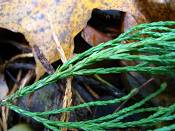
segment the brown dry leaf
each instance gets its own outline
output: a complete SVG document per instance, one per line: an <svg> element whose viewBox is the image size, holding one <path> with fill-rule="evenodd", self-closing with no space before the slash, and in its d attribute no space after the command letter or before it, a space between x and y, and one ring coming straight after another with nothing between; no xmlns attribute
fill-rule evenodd
<svg viewBox="0 0 175 131"><path fill-rule="evenodd" d="M92 44L90 45L95 46L103 42L106 42L112 39L112 36L108 36L108 35L97 30L90 26L85 26L87 27L83 29L82 34L83 39L89 44Z"/></svg>
<svg viewBox="0 0 175 131"><path fill-rule="evenodd" d="M130 13L136 21L138 23L148 22L152 21L163 20L167 20L174 19L175 13L168 13L175 9L174 7L173 0L169 2L168 0L0 0L0 27L6 28L14 31L23 33L30 44L33 48L33 45L38 45L38 46L50 63L60 59L56 46L52 37L52 31L49 23L48 16L50 16L53 22L53 26L56 33L59 41L65 52L67 59L72 54L73 48L73 39L77 33L79 33L85 26L91 15L91 13L94 8L105 9L114 9L124 11ZM36 58L37 66L36 71L38 79L44 72L43 68Z"/></svg>
<svg viewBox="0 0 175 131"><path fill-rule="evenodd" d="M128 9L124 18L124 31L128 30L130 28L135 25L139 24L140 23L153 22L158 21L162 21L175 20L175 13L174 15L175 7L175 1L173 0L132 0L135 3L131 3L136 5L135 6L136 10L134 14L134 12L130 11L130 9Z"/></svg>

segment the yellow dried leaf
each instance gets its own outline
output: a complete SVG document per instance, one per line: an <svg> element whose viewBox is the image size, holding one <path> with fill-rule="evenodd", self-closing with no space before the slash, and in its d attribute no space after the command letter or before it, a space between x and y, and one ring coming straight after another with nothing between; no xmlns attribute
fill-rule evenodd
<svg viewBox="0 0 175 131"><path fill-rule="evenodd" d="M65 52L67 59L72 54L73 48L73 39L77 33L79 33L85 26L91 15L91 13L94 8L105 9L114 9L123 11L128 12L136 19L137 23L147 22L153 19L153 21L163 19L165 18L160 14L167 10L167 5L164 1L163 4L158 0L0 0L0 27L6 28L14 31L23 33L31 46L36 45L38 46L50 63L60 59L59 54L56 48L56 45L52 37L52 32L49 21L48 17L51 17L53 26L56 33L59 41ZM37 65L36 71L38 79L44 72L44 71L40 63L35 57ZM174 5L169 4L168 8L173 9ZM170 18L174 18L174 14L171 14Z"/></svg>

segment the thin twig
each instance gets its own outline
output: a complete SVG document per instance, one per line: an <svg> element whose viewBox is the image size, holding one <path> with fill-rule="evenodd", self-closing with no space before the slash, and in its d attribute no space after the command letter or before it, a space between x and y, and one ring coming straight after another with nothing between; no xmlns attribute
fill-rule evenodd
<svg viewBox="0 0 175 131"><path fill-rule="evenodd" d="M33 72L32 71L28 71L28 72L21 81L21 77L22 73L20 70L19 72L16 79L17 83L15 83L12 89L9 94L10 95L14 93L18 88L20 89L26 85L29 81L33 75ZM9 110L7 107L3 107L6 108L4 110L5 112L4 113L6 122L8 120Z"/></svg>
<svg viewBox="0 0 175 131"><path fill-rule="evenodd" d="M72 78L67 78L66 88L65 93L63 100L63 105L62 106L63 108L70 107L72 103L72 93L71 88ZM64 113L63 113L61 117L61 121L66 121L66 123L69 119L70 115L71 114L66 112Z"/></svg>
<svg viewBox="0 0 175 131"><path fill-rule="evenodd" d="M2 106L1 108L2 112L1 111L2 117L2 123L3 131L7 131L7 127L8 129L7 125L7 121L5 111L6 113L5 109L6 111L6 107Z"/></svg>
<svg viewBox="0 0 175 131"><path fill-rule="evenodd" d="M2 118L0 118L0 131L2 131L3 125Z"/></svg>
<svg viewBox="0 0 175 131"><path fill-rule="evenodd" d="M154 78L150 78L149 80L144 83L139 87L136 89L138 89L137 92L136 92L131 96L133 97L135 95L144 87L154 80ZM113 112L115 112L119 111L129 100L131 97L130 98L121 103L119 107Z"/></svg>
<svg viewBox="0 0 175 131"><path fill-rule="evenodd" d="M72 78L67 78L67 82L64 96L63 101L63 106L62 106L63 108L70 107L72 103L72 87L71 89ZM50 26L52 31L52 35L54 40L56 44L56 47L60 55L60 57L63 63L65 63L67 60L65 53L59 41L55 31L54 32L54 28L51 17L49 15L48 17L50 22ZM67 113L63 113L61 117L61 121L65 121L67 122L69 120L70 114L69 112L65 112ZM67 131L67 128L62 128L62 131Z"/></svg>
<svg viewBox="0 0 175 131"><path fill-rule="evenodd" d="M20 70L17 75L16 81L17 81L13 86L11 92L10 90L9 95L13 94L17 89L19 85L20 87L20 80L22 75L22 71Z"/></svg>
<svg viewBox="0 0 175 131"><path fill-rule="evenodd" d="M10 44L14 46L20 50L26 53L31 53L32 51L31 47L29 45L25 45L25 43L21 43L11 40L3 40L1 39L0 41L1 43Z"/></svg>
<svg viewBox="0 0 175 131"><path fill-rule="evenodd" d="M114 85L113 85L107 81L103 79L103 78L96 74L94 76L96 79L102 83L103 83L110 87L114 87Z"/></svg>
<svg viewBox="0 0 175 131"><path fill-rule="evenodd" d="M35 65L34 64L24 63L18 63L14 62L16 63L11 63L6 66L7 68L16 69L24 69L31 70L35 70Z"/></svg>
<svg viewBox="0 0 175 131"><path fill-rule="evenodd" d="M80 102L83 103L87 103L85 101L81 96L78 91L75 90L76 96L79 97ZM90 107L87 107L87 109L91 114L92 112L92 111Z"/></svg>
<svg viewBox="0 0 175 131"><path fill-rule="evenodd" d="M13 94L17 89L19 85L20 87L20 82L19 82L21 78L22 72L23 71L19 71L19 72L16 79L17 82L13 85L12 89L9 93L8 95L9 95ZM10 109L6 107L6 112L5 112L7 120L8 120L9 110Z"/></svg>
<svg viewBox="0 0 175 131"><path fill-rule="evenodd" d="M16 59L23 58L30 58L34 57L33 54L34 53L22 53L24 54L19 54L11 58L8 62L9 63L10 63L16 60Z"/></svg>
<svg viewBox="0 0 175 131"><path fill-rule="evenodd" d="M20 84L19 89L23 88L24 86L28 84L31 79L33 75L33 71L31 71L29 70L26 74L24 78L21 80Z"/></svg>
<svg viewBox="0 0 175 131"><path fill-rule="evenodd" d="M52 31L52 35L56 45L56 47L60 55L62 61L64 64L67 60L65 53L59 41L55 31L54 28L52 20L50 16L48 14L48 18L50 23L50 27Z"/></svg>
<svg viewBox="0 0 175 131"><path fill-rule="evenodd" d="M92 95L94 97L97 99L101 98L100 97L96 92L92 90L90 86L86 84L84 84L86 88Z"/></svg>

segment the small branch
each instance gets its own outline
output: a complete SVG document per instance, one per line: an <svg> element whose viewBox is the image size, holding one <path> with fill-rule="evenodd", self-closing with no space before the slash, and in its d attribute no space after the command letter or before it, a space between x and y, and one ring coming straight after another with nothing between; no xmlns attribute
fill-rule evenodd
<svg viewBox="0 0 175 131"><path fill-rule="evenodd" d="M67 78L67 82L64 96L63 101L62 109L63 108L70 107L72 103L72 89L71 85L72 81L72 78ZM54 40L56 44L57 49L60 55L60 57L63 63L65 63L67 60L65 53L60 43L54 30L54 26L53 26L51 17L49 15L48 17L50 22L50 26L52 31L52 35ZM63 113L61 117L61 121L65 121L65 122L69 121L70 113L68 112L64 112L66 113ZM62 131L67 131L67 128L62 128Z"/></svg>
<svg viewBox="0 0 175 131"><path fill-rule="evenodd" d="M136 92L129 98L123 102L121 104L115 111L116 112L120 110L129 100L129 99L135 95L143 88L155 79L153 78L151 78L148 80L140 86L136 89L138 89L137 92Z"/></svg>
<svg viewBox="0 0 175 131"><path fill-rule="evenodd" d="M55 32L52 32L52 35L56 44L57 49L60 55L62 61L64 64L67 60L66 56L65 55L64 51L59 41L58 40L58 39Z"/></svg>
<svg viewBox="0 0 175 131"><path fill-rule="evenodd" d="M72 103L72 93L71 88L72 78L67 78L66 88L65 93L63 100L63 107L62 105L63 108L70 107ZM66 123L69 119L70 115L71 114L66 112L64 113L63 113L61 117L61 121L66 121Z"/></svg>
<svg viewBox="0 0 175 131"><path fill-rule="evenodd" d="M62 61L64 64L67 60L65 53L59 41L55 31L54 32L54 28L51 17L49 15L48 17L50 22L50 26L52 31L52 35L56 45L56 47L60 55Z"/></svg>

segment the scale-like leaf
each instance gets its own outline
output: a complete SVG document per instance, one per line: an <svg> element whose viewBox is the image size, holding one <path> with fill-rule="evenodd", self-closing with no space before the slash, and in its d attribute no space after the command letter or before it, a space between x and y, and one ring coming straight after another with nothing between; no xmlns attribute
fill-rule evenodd
<svg viewBox="0 0 175 131"><path fill-rule="evenodd" d="M52 31L50 27L52 24L57 35L59 41L64 50L67 57L69 58L73 50L74 45L73 44L73 39L77 33L79 33L85 26L91 15L91 13L94 8L105 9L114 9L124 11L130 13L137 22L137 23L141 23L149 21L154 21L162 19L168 20L167 17L170 19L175 17L174 13L167 13L173 10L174 5L170 4L174 2L166 3L159 0L146 0L148 1L142 0L2 0L0 3L0 27L9 29L14 31L23 33L31 46L38 45L40 49L48 60L51 63L59 59L60 57L58 52L56 48L56 45L52 37ZM44 71L40 63L36 57L37 66L36 70L38 79L44 72ZM129 24L128 20L125 24ZM50 20L52 21L50 24Z"/></svg>

